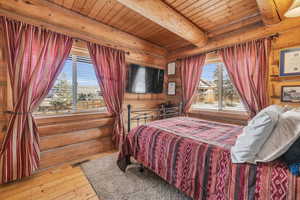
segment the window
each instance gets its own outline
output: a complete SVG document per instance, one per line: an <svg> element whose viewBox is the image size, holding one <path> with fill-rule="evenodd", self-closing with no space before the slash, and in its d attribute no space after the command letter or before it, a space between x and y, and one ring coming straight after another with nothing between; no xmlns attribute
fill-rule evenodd
<svg viewBox="0 0 300 200"><path fill-rule="evenodd" d="M208 109L225 110L229 110L246 111L241 100L229 78L227 71L223 63L211 63L205 65L202 72L200 81L196 96L193 103L192 108L195 109Z"/></svg>
<svg viewBox="0 0 300 200"><path fill-rule="evenodd" d="M35 113L38 114L52 114L67 113L84 112L101 111L105 111L105 105L97 80L95 73L94 68L89 57L78 56L76 55L72 55L66 61L63 68L54 85L47 96L42 102L38 108Z"/></svg>

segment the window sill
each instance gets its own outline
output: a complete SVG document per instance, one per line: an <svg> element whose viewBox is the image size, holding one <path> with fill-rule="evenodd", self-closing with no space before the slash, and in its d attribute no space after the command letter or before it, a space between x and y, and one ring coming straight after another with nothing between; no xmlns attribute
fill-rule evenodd
<svg viewBox="0 0 300 200"><path fill-rule="evenodd" d="M237 122L237 123L241 122L241 124L246 124L249 118L247 112L243 111L239 111L223 110L221 111L209 109L193 109L187 113L191 116L210 119L214 120L215 119L220 121Z"/></svg>

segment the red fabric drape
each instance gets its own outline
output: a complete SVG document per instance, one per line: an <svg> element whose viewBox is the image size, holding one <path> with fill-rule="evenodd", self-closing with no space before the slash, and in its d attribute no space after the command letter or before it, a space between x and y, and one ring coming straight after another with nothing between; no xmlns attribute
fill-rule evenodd
<svg viewBox="0 0 300 200"><path fill-rule="evenodd" d="M205 64L206 54L203 54L199 55L185 58L179 61L179 63L181 70L182 93L183 107L183 113L187 113L190 108L192 104L193 97L199 84L200 78L204 64Z"/></svg>
<svg viewBox="0 0 300 200"><path fill-rule="evenodd" d="M125 52L106 47L91 43L88 43L88 47L90 55L94 65L98 82L103 93L103 97L106 104L108 110L112 115L116 117L113 132L113 141L117 148L121 146L123 142L125 137L125 133L123 117L123 103L125 91L125 72L126 68L125 57Z"/></svg>
<svg viewBox="0 0 300 200"><path fill-rule="evenodd" d="M219 50L219 53L223 60L227 69L229 75L238 92L241 97L243 102L249 111L249 115L252 119L259 111L268 106L267 88L268 74L268 68L269 56L271 45L271 40L266 38L267 39L262 39L248 42Z"/></svg>
<svg viewBox="0 0 300 200"><path fill-rule="evenodd" d="M12 90L12 99L13 109L9 120L7 133L3 142L0 157L0 183L4 183L25 177L30 176L39 165L40 154L39 143L39 138L37 126L31 112L33 112L52 87L56 78L62 69L64 62L68 56L72 46L72 39L66 36L56 33L41 29L37 27L1 17L0 20L3 25L5 37L7 42L8 60L8 68Z"/></svg>

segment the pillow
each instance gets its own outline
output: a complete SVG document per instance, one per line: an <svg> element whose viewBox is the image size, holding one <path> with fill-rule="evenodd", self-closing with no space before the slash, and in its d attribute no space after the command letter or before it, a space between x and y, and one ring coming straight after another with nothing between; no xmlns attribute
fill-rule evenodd
<svg viewBox="0 0 300 200"><path fill-rule="evenodd" d="M300 115L299 111L291 110L282 114L279 119L276 127L271 135L260 150L255 159L256 162L267 162L272 161L284 154L299 137L300 135Z"/></svg>
<svg viewBox="0 0 300 200"><path fill-rule="evenodd" d="M295 112L300 112L300 108L298 107L299 108L296 108L290 109Z"/></svg>
<svg viewBox="0 0 300 200"><path fill-rule="evenodd" d="M275 105L271 105L260 112L252 119L244 129L242 134L238 137L235 144L231 149L231 159L233 163L244 163L246 162L251 163L255 163L255 156L259 151L265 142L269 137L278 121L280 115L286 111L285 107Z"/></svg>

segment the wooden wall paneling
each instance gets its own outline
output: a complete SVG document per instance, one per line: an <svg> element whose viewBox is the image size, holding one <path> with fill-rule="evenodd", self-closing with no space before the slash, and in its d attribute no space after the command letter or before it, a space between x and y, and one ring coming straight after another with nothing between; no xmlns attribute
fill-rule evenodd
<svg viewBox="0 0 300 200"><path fill-rule="evenodd" d="M73 122L80 121L86 121L98 119L112 118L112 115L108 113L89 113L83 114L85 113L81 113L77 114L63 114L52 116L35 116L36 121L38 126L54 125L56 124Z"/></svg>
<svg viewBox="0 0 300 200"><path fill-rule="evenodd" d="M300 76L287 77L275 78L271 76L274 75L279 75L279 60L280 50L283 49L287 48L300 47L300 38L295 37L295 35L299 35L300 27L296 28L294 28L284 32L280 34L278 38L272 42L272 49L269 64L270 77L269 78L269 95L268 93L269 99L271 104L285 105L289 105L293 107L299 107L300 103L293 103L281 102L280 98L281 94L281 88L282 86L293 85L300 85Z"/></svg>
<svg viewBox="0 0 300 200"><path fill-rule="evenodd" d="M175 75L168 75L168 82L175 82L176 84L176 94L174 95L167 95L167 89L166 92L167 98L166 98L168 102L171 102L173 104L179 104L182 100L182 92L181 81L180 68L179 61L176 61L176 66Z"/></svg>
<svg viewBox="0 0 300 200"><path fill-rule="evenodd" d="M146 108L144 109L151 108L157 108L158 106L166 101L166 96L165 92L161 93L163 94L143 94L125 93L125 102L124 102L126 113L127 111L127 104L131 104L133 109L142 108ZM141 57L138 55L131 54L126 56L126 60L128 64L131 63L138 64L161 69L165 70L164 85L164 92L166 89L165 87L167 70L166 69L166 59L161 59L153 58L149 56L143 56Z"/></svg>
<svg viewBox="0 0 300 200"><path fill-rule="evenodd" d="M100 138L107 137L112 134L113 127L111 126L104 126L104 127L88 129L86 130L77 131L61 134L53 135L49 136L41 137L40 143L41 151L45 151L46 150L60 147L72 144L83 142L90 140Z"/></svg>
<svg viewBox="0 0 300 200"><path fill-rule="evenodd" d="M51 167L62 163L67 162L84 157L85 157L99 153L112 150L113 148L113 144L111 138L112 137L102 137L104 138L95 139L80 143L65 146L41 152L41 158L40 167L41 169Z"/></svg>
<svg viewBox="0 0 300 200"><path fill-rule="evenodd" d="M242 115L229 113L223 114L225 113L211 112L196 112L198 113L192 112L194 113L189 113L188 116L198 118L204 119L212 121L216 121L226 123L230 123L240 125L247 125L248 119L249 118L245 115Z"/></svg>
<svg viewBox="0 0 300 200"><path fill-rule="evenodd" d="M114 118L102 118L98 119L94 119L86 121L83 124L82 120L80 120L72 122L59 123L48 125L39 126L38 128L40 136L46 136L64 133L82 130L86 130L88 129L100 127L109 125L113 125L114 121Z"/></svg>

